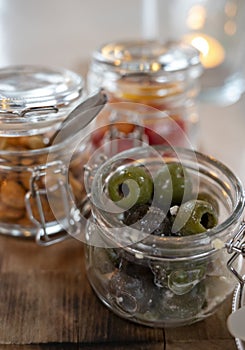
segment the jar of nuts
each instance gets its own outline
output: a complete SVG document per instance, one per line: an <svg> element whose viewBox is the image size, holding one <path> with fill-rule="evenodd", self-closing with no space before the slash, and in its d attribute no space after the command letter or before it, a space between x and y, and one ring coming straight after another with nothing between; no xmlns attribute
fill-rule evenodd
<svg viewBox="0 0 245 350"><path fill-rule="evenodd" d="M0 122L1 126L0 133L0 233L14 236L35 237L40 244L48 244L59 241L67 236L63 232L70 218L70 204L76 203L76 207L80 205L84 198L83 183L83 165L89 154L89 146L81 142L74 151L73 139L64 140L57 144L52 143L54 136L60 128L62 122L76 105L83 101L83 78L73 72L63 69L58 69L36 66L12 66L0 70ZM49 203L52 198L55 202L55 215Z"/></svg>
<svg viewBox="0 0 245 350"><path fill-rule="evenodd" d="M109 102L101 114L97 124L100 128L93 134L92 141L99 146L109 139L114 138L140 139L151 145L157 145L161 144L191 148L199 148L199 139L198 135L199 125L198 111L196 97L199 91L199 78L203 71L199 57L199 52L192 46L179 42L169 42L163 43L159 41L145 40L133 40L129 41L109 42L95 50L92 57L87 77L88 91L92 92L101 87L107 92ZM134 146L138 145L136 141Z"/></svg>

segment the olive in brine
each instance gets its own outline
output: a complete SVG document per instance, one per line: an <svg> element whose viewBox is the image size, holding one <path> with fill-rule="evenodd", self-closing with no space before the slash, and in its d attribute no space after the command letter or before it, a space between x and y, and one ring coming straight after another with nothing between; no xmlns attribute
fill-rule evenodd
<svg viewBox="0 0 245 350"><path fill-rule="evenodd" d="M165 203L171 200L171 206L180 205L184 197L185 200L190 199L192 191L192 185L191 178L187 170L183 167L181 163L174 162L164 165L157 173L154 180L154 199L156 200L156 204L160 207L164 207Z"/></svg>
<svg viewBox="0 0 245 350"><path fill-rule="evenodd" d="M217 225L218 221L218 216L216 211L213 206L209 203L205 201L199 200L189 200L180 206L175 220L172 229L174 231L179 231L183 236L196 234L201 233L213 228Z"/></svg>
<svg viewBox="0 0 245 350"><path fill-rule="evenodd" d="M219 205L217 200L210 194L206 192L199 192L197 198L198 200L202 200L210 203L216 211L217 214L219 214Z"/></svg>
<svg viewBox="0 0 245 350"><path fill-rule="evenodd" d="M143 204L148 202L151 200L153 192L153 182L150 174L142 167L135 167L131 166L123 169L113 174L110 178L108 182L108 192L110 199L116 203L120 207L126 209L130 208L136 204Z"/></svg>

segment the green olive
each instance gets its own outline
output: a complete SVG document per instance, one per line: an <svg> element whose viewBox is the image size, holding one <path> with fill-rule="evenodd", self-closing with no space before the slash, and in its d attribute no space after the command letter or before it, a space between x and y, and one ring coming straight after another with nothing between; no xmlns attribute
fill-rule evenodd
<svg viewBox="0 0 245 350"><path fill-rule="evenodd" d="M210 203L216 211L217 214L219 214L219 206L218 201L214 198L215 197L206 192L199 192L198 195L197 199L200 200L202 200Z"/></svg>
<svg viewBox="0 0 245 350"><path fill-rule="evenodd" d="M204 266L200 266L195 268L191 270L178 270L172 271L168 277L168 286L171 291L175 294L180 295L186 294L187 293L193 289L197 283L199 283L204 276L205 274L205 268Z"/></svg>
<svg viewBox="0 0 245 350"><path fill-rule="evenodd" d="M152 179L150 175L143 167L135 166L136 167L131 166L120 170L113 174L110 178L108 182L108 193L111 200L117 203L118 206L125 209L131 208L134 204L143 204L148 202L151 200L153 192L153 183Z"/></svg>
<svg viewBox="0 0 245 350"><path fill-rule="evenodd" d="M202 233L216 226L218 222L218 216L215 210L211 204L205 201L199 200L189 200L180 206L175 220L173 224L172 230L174 233L177 229L183 236Z"/></svg>
<svg viewBox="0 0 245 350"><path fill-rule="evenodd" d="M192 183L191 178L188 172L181 164L182 163L175 163L177 162L164 165L157 173L154 180L154 199L159 207L163 207L165 203L170 201L170 206L180 205L183 199L187 200L190 199L192 191Z"/></svg>

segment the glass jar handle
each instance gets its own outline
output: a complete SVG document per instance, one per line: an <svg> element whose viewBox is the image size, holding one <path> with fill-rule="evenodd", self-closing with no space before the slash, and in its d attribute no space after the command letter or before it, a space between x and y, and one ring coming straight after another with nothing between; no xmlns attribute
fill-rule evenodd
<svg viewBox="0 0 245 350"><path fill-rule="evenodd" d="M227 263L229 270L234 274L237 279L239 283L235 291L233 298L232 313L228 316L227 321L227 327L232 336L236 338L237 345L242 341L245 341L243 325L244 325L245 317L244 294L245 277L240 274L233 265L241 254L244 259L245 255L245 222L243 221L238 232L226 245L228 253L234 253Z"/></svg>
<svg viewBox="0 0 245 350"><path fill-rule="evenodd" d="M36 236L36 240L39 245L46 246L56 243L60 242L68 238L69 236L65 229L56 233L48 233L48 224L45 217L45 209L42 202L42 198L48 199L48 192L47 188L40 187L40 179L47 175L47 169L58 177L54 183L55 191L60 190L61 194L61 200L64 211L64 216L68 223L72 222L71 217L71 212L69 202L69 187L66 180L67 178L67 169L61 161L55 161L43 165L37 166L33 169L32 174L30 181L30 191L27 192L25 199L27 212L31 221L37 226L38 230ZM34 215L33 210L33 205L35 205L39 218L39 219ZM59 175L65 178L65 180L62 179ZM31 204L32 199L35 204Z"/></svg>
<svg viewBox="0 0 245 350"><path fill-rule="evenodd" d="M240 285L240 290L242 294L245 282L245 277L240 274L234 266L235 261L242 255L243 258L245 258L245 221L243 221L238 232L236 234L230 241L226 243L226 247L229 254L233 254L229 260L228 259L227 265L228 269L232 272L238 281Z"/></svg>

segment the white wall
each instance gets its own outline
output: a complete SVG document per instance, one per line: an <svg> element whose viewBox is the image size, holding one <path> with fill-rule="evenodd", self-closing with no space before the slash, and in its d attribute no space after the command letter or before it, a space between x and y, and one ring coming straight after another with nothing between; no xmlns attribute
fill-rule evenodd
<svg viewBox="0 0 245 350"><path fill-rule="evenodd" d="M141 0L0 0L0 67L10 64L47 64L65 67L80 72L84 69L84 62L88 60L93 50L101 44L107 41L132 38L138 38L141 34Z"/></svg>

